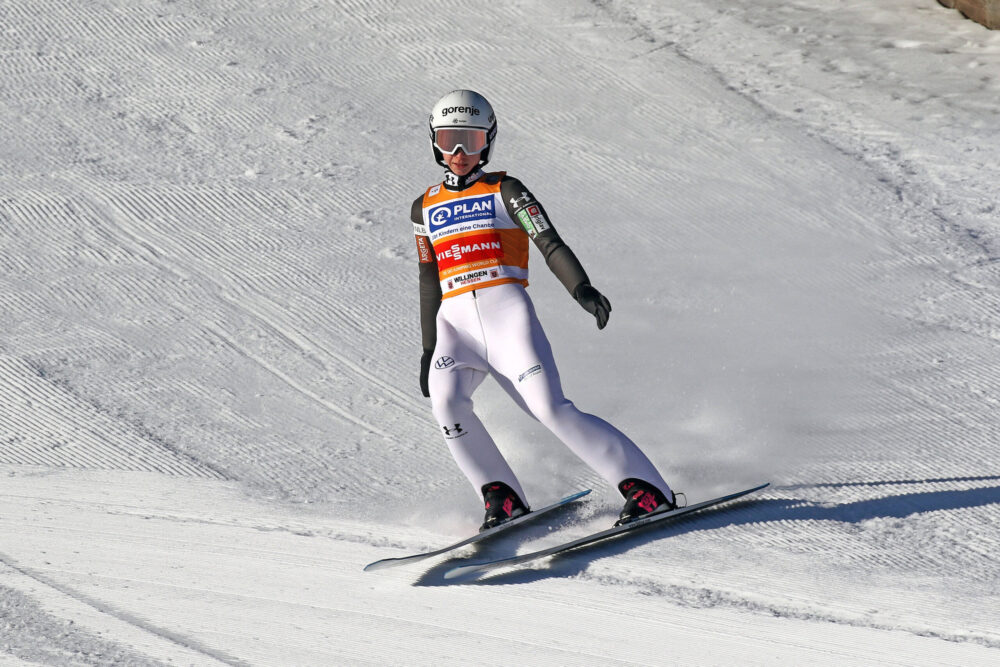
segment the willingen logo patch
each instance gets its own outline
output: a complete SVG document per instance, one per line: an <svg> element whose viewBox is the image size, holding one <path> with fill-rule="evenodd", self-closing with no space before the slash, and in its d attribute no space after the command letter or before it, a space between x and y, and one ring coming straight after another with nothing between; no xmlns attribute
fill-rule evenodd
<svg viewBox="0 0 1000 667"><path fill-rule="evenodd" d="M489 219L494 217L494 198L492 194L483 196L465 198L445 203L431 208L428 213L430 231L435 232L441 229L457 224Z"/></svg>

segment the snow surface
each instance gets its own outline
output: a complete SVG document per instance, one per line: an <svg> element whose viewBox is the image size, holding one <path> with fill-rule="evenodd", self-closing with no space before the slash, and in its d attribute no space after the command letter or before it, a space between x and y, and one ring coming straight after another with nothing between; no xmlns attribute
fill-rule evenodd
<svg viewBox="0 0 1000 667"><path fill-rule="evenodd" d="M997 664L1000 660L1000 473L995 450L1000 434L1000 226L996 190L1000 144L1000 36L929 0L771 0L503 2L109 1L5 0L0 9L0 664L587 664ZM764 494L708 515L460 586L442 579L453 558L363 574L365 563L443 545L470 534L481 519L479 502L450 459L416 384L419 353L415 252L408 216L410 201L440 176L426 141L426 111L455 86L479 89L499 111L500 135L492 168L509 170L532 188L615 309L609 327L600 332L534 256L531 293L553 345L569 397L633 436L691 503L764 480L774 483ZM581 507L454 558L513 554L589 532L612 522L621 499L489 383L476 395L479 407L537 505L586 486L596 491Z"/></svg>

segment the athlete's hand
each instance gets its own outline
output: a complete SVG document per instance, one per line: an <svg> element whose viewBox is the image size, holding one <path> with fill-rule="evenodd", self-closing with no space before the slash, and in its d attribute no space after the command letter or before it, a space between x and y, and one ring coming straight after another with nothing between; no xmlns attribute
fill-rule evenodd
<svg viewBox="0 0 1000 667"><path fill-rule="evenodd" d="M580 305L588 312L595 316L598 328L603 329L607 323L612 309L608 299L589 283L582 283L574 289L573 296Z"/></svg>
<svg viewBox="0 0 1000 667"><path fill-rule="evenodd" d="M421 358L420 385L422 393L424 397L430 397L428 380L433 351L428 350L424 350Z"/></svg>

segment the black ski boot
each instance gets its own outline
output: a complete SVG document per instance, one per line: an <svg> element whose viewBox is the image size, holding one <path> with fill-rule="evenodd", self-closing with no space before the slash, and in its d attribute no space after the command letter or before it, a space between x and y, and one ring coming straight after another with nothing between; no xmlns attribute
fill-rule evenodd
<svg viewBox="0 0 1000 667"><path fill-rule="evenodd" d="M529 512L530 510L510 487L502 482L493 482L483 485L482 489L485 505L485 517L484 522L480 528L481 532L504 523Z"/></svg>
<svg viewBox="0 0 1000 667"><path fill-rule="evenodd" d="M626 499L625 505L615 526L627 524L649 513L666 506L666 511L677 508L676 497L668 500L662 492L651 484L635 478L629 478L619 484L619 490Z"/></svg>

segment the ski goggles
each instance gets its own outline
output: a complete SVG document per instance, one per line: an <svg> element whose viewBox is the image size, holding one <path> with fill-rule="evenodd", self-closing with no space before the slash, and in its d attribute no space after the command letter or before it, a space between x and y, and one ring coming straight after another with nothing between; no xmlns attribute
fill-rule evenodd
<svg viewBox="0 0 1000 667"><path fill-rule="evenodd" d="M478 154L487 147L487 131L479 128L440 128L434 130L433 143L438 150L445 154L454 154L460 147L466 155Z"/></svg>

